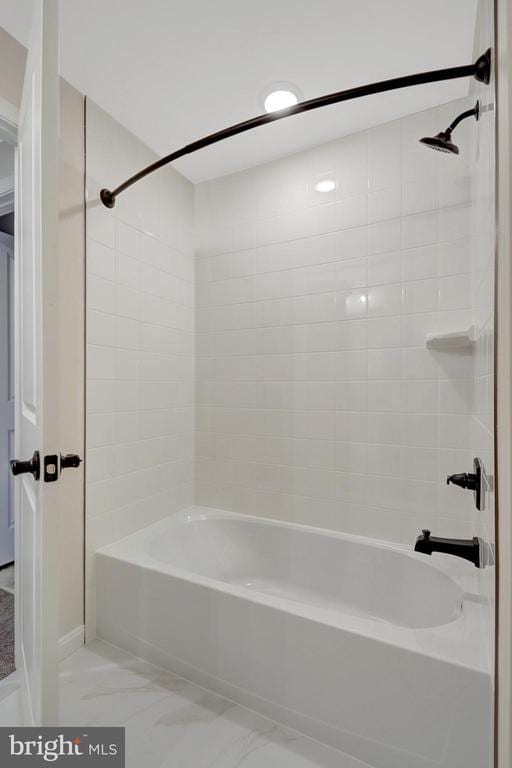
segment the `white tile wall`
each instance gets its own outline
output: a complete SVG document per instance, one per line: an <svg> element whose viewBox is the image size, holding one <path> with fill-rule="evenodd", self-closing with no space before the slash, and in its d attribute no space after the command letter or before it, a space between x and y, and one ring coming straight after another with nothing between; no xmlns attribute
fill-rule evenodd
<svg viewBox="0 0 512 768"><path fill-rule="evenodd" d="M113 184L151 161L151 153L140 142L89 100L87 104L87 403L87 619L89 636L94 636L94 550L193 502L193 479L195 386L194 341L195 266L193 244L193 186L173 169L163 169L121 197L115 209L109 211L98 202L98 190L106 184Z"/></svg>
<svg viewBox="0 0 512 768"><path fill-rule="evenodd" d="M415 115L264 166L196 186L197 294L197 366L196 503L282 518L411 543L424 526L442 535L473 535L475 522L471 495L444 484L447 473L469 470L475 448L474 385L475 355L468 351L440 352L425 348L425 335L436 330L462 329L474 321L475 293L489 298L481 280L475 288L475 254L479 240L474 229L474 166L477 123L462 123L456 135L462 151L458 157L435 154L417 142L420 137L437 132L471 103L472 98ZM314 189L318 180L333 178L336 189L324 195ZM483 261L481 277L488 276L489 262ZM476 388L488 394L488 382Z"/></svg>
<svg viewBox="0 0 512 768"><path fill-rule="evenodd" d="M471 97L273 163L196 186L193 224L193 187L171 168L154 174L120 199L114 212L96 204L99 186L121 180L151 159L148 149L89 101L87 118L87 262L88 266L87 325L87 547L89 630L94 634L94 550L194 501L201 504L308 523L408 543L427 525L441 535L482 535L493 541L493 499L483 520L474 512L471 495L444 484L447 473L469 470L477 453L492 468L492 209L492 117L462 124L457 131L460 156L437 155L417 143L419 137L436 132L475 100ZM465 328L474 322L480 333L475 351L437 352L424 347L427 332ZM336 189L324 195L314 189L317 181L333 178ZM194 262L192 228L197 244Z"/></svg>

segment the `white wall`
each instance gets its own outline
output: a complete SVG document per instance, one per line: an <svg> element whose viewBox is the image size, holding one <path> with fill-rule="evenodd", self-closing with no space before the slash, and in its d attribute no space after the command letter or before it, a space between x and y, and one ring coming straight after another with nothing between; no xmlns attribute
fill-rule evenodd
<svg viewBox="0 0 512 768"><path fill-rule="evenodd" d="M2 76L0 80L0 97L16 108L20 106L24 78L26 54L26 48L10 35L6 32L4 28L0 27L0 45L2 69Z"/></svg>
<svg viewBox="0 0 512 768"><path fill-rule="evenodd" d="M418 144L418 139L446 127L458 113L474 103L473 97L418 114L258 168L196 186L197 271L197 426L196 499L198 503L299 521L388 539L412 542L423 526L448 537L473 533L472 495L445 484L447 473L471 470L470 436L473 401L473 353L431 351L424 347L427 332L461 329L471 324L471 134L477 129L474 121L461 124L455 136L461 155L440 155ZM337 189L324 194L315 191L316 182L334 177Z"/></svg>
<svg viewBox="0 0 512 768"><path fill-rule="evenodd" d="M114 210L108 210L97 200L100 187L108 183L113 185L155 158L139 141L89 100L86 112L87 171L87 443L87 625L92 637L94 633L94 550L193 503L194 403L194 258L192 234L193 186L172 168L163 169L122 196Z"/></svg>
<svg viewBox="0 0 512 768"><path fill-rule="evenodd" d="M6 177L12 177L14 174L14 146L4 141L0 142L0 179L4 179Z"/></svg>
<svg viewBox="0 0 512 768"><path fill-rule="evenodd" d="M60 330L60 359L67 362L62 371L63 381L60 388L61 434L61 453L77 453L84 459L85 445L84 361L85 355L84 331L85 301L84 291L85 277L84 198L83 191L84 169L84 100L82 94L61 79L60 94L60 132L59 209L60 311L62 320ZM79 469L64 471L59 482L61 498L60 543L60 594L61 636L64 640L63 653L71 652L83 642L84 608L84 464Z"/></svg>

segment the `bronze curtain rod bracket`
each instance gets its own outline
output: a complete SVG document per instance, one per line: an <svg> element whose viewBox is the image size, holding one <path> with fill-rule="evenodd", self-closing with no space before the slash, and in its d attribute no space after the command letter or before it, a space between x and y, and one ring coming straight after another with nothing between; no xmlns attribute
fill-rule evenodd
<svg viewBox="0 0 512 768"><path fill-rule="evenodd" d="M294 106L252 118L219 131L193 142L154 162L128 179L113 190L103 188L100 193L100 199L107 208L114 208L117 196L144 177L179 158L231 137L283 118L345 101L407 87L467 77L472 77L485 84L489 84L491 75L491 50L489 49L472 64L448 68L394 78L336 92L298 103Z"/></svg>

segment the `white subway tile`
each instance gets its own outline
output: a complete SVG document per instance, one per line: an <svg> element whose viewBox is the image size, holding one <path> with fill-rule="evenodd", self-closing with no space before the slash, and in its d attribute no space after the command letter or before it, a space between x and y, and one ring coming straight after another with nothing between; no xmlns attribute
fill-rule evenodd
<svg viewBox="0 0 512 768"><path fill-rule="evenodd" d="M471 278L469 274L459 274L439 278L439 307L441 311L470 308L471 304Z"/></svg>
<svg viewBox="0 0 512 768"><path fill-rule="evenodd" d="M89 309L87 313L87 338L89 344L97 346L115 347L115 316L103 312L99 312L93 309Z"/></svg>
<svg viewBox="0 0 512 768"><path fill-rule="evenodd" d="M439 219L438 210L406 216L403 221L402 232L402 248L407 249L427 245L437 242L439 229Z"/></svg>
<svg viewBox="0 0 512 768"><path fill-rule="evenodd" d="M386 317L370 318L367 321L367 344L369 349L376 348L388 348L401 346L401 318L397 316Z"/></svg>
<svg viewBox="0 0 512 768"><path fill-rule="evenodd" d="M471 208L467 205L462 205L439 210L439 238L440 242L456 240L462 238L468 238L471 234Z"/></svg>
<svg viewBox="0 0 512 768"><path fill-rule="evenodd" d="M115 374L115 350L109 347L97 346L88 343L86 353L86 371L88 380L103 379L113 379Z"/></svg>
<svg viewBox="0 0 512 768"><path fill-rule="evenodd" d="M401 377L401 357L402 353L400 349L374 349L368 351L368 380L399 380Z"/></svg>
<svg viewBox="0 0 512 768"><path fill-rule="evenodd" d="M116 381L109 379L94 379L90 378L87 383L87 413L108 413L115 411L116 393Z"/></svg>
<svg viewBox="0 0 512 768"><path fill-rule="evenodd" d="M368 225L368 253L371 255L391 251L396 251L400 249L401 245L401 220L398 218L376 223Z"/></svg>
<svg viewBox="0 0 512 768"><path fill-rule="evenodd" d="M336 143L336 163L338 175L338 199L366 193L368 188L368 160L367 137L366 131L345 138Z"/></svg>
<svg viewBox="0 0 512 768"><path fill-rule="evenodd" d="M87 273L96 275L96 276L110 280L113 280L115 276L115 250L98 241L88 237L86 251L86 255Z"/></svg>
<svg viewBox="0 0 512 768"><path fill-rule="evenodd" d="M367 376L367 369L368 363L366 350L352 350L334 353L333 357L334 369L334 377L337 381L364 380Z"/></svg>
<svg viewBox="0 0 512 768"><path fill-rule="evenodd" d="M430 481L438 482L439 478L439 453L437 448L427 448L413 447L409 446L403 453L403 473L404 477L411 480Z"/></svg>
<svg viewBox="0 0 512 768"><path fill-rule="evenodd" d="M369 191L393 187L399 187L401 180L401 130L399 120L371 129L368 133L368 187Z"/></svg>
<svg viewBox="0 0 512 768"><path fill-rule="evenodd" d="M115 283L92 274L87 275L87 305L90 310L97 310L106 313L113 313L115 304Z"/></svg>
<svg viewBox="0 0 512 768"><path fill-rule="evenodd" d="M406 217L424 212L437 210L439 199L438 180L436 176L431 175L427 175L422 178L405 182L403 190L403 197L402 214Z"/></svg>
<svg viewBox="0 0 512 768"><path fill-rule="evenodd" d="M438 243L430 245L417 247L418 248L407 249L402 252L402 278L405 282L410 281L436 277L438 273Z"/></svg>
<svg viewBox="0 0 512 768"><path fill-rule="evenodd" d="M368 381L367 399L368 403L367 408L369 412L377 411L378 412L398 412L401 410L402 394L402 383L399 381Z"/></svg>
<svg viewBox="0 0 512 768"><path fill-rule="evenodd" d="M116 222L116 251L123 253L134 258L138 258L140 255L140 235L139 230L134 227L128 225L118 219Z"/></svg>
<svg viewBox="0 0 512 768"><path fill-rule="evenodd" d="M113 414L88 414L86 421L88 444L88 449L98 448L102 446L112 446L115 442L115 427Z"/></svg>
<svg viewBox="0 0 512 768"><path fill-rule="evenodd" d="M340 411L336 413L335 426L335 430L336 440L343 442L365 442L367 439L369 422L367 413L363 412L346 412Z"/></svg>
<svg viewBox="0 0 512 768"><path fill-rule="evenodd" d="M339 411L367 411L367 397L368 385L365 379L361 381L339 381L334 383L335 393L335 409Z"/></svg>
<svg viewBox="0 0 512 768"><path fill-rule="evenodd" d="M368 418L367 435L367 442L374 443L400 445L402 441L401 427L402 427L401 415L398 413L371 413Z"/></svg>
<svg viewBox="0 0 512 768"><path fill-rule="evenodd" d="M342 472L361 474L366 474L368 469L367 458L367 453L368 447L366 443L358 442L336 442L335 447L335 469Z"/></svg>
<svg viewBox="0 0 512 768"><path fill-rule="evenodd" d="M368 316L374 316L399 315L401 311L402 291L401 283L394 284L378 286L369 288L368 293Z"/></svg>
<svg viewBox="0 0 512 768"><path fill-rule="evenodd" d="M431 279L419 280L411 282L407 282L403 284L402 302L402 310L404 314L413 314L437 311L439 304L439 282L436 277Z"/></svg>
<svg viewBox="0 0 512 768"><path fill-rule="evenodd" d="M416 513L421 514L423 520L425 514L430 515L436 514L439 508L438 491L439 487L438 482L409 479L404 479L403 484L403 492L402 505L403 509L409 513ZM418 529L418 536L421 532L420 527Z"/></svg>
<svg viewBox="0 0 512 768"><path fill-rule="evenodd" d="M393 251L372 255L368 257L368 286L374 286L399 282L401 278L401 255L400 251Z"/></svg>
<svg viewBox="0 0 512 768"><path fill-rule="evenodd" d="M435 332L438 328L438 313L421 313L419 314L410 314L406 315L401 318L401 328L402 344L405 347L418 346L424 346L426 341L426 336Z"/></svg>
<svg viewBox="0 0 512 768"><path fill-rule="evenodd" d="M452 448L465 449L470 443L470 420L467 415L459 414L443 414L440 418L440 448Z"/></svg>
<svg viewBox="0 0 512 768"><path fill-rule="evenodd" d="M367 447L368 474L392 477L397 478L401 477L402 471L402 446L398 445L381 445L369 444Z"/></svg>
<svg viewBox="0 0 512 768"><path fill-rule="evenodd" d="M442 276L467 272L471 269L471 240L467 239L459 239L459 240L443 242L439 246L439 275Z"/></svg>
<svg viewBox="0 0 512 768"><path fill-rule="evenodd" d="M437 380L422 380L418 379L404 380L402 383L402 410L406 413L413 413L420 414L424 413L433 414L437 413L439 409L439 382Z"/></svg>
<svg viewBox="0 0 512 768"><path fill-rule="evenodd" d="M472 379L447 379L439 381L439 410L441 414L471 414L473 411L473 395L474 383ZM482 405L477 411L482 414Z"/></svg>
<svg viewBox="0 0 512 768"><path fill-rule="evenodd" d="M438 448L439 443L439 419L437 415L404 414L402 424L402 438L404 446L412 446Z"/></svg>
<svg viewBox="0 0 512 768"><path fill-rule="evenodd" d="M86 211L87 219L87 227L89 236L96 241L112 249L115 248L115 232L116 220L111 211L100 204L96 192L92 203L88 203Z"/></svg>
<svg viewBox="0 0 512 768"><path fill-rule="evenodd" d="M455 169L451 169L451 173L441 173L439 181L439 205L441 209L457 205L469 203L471 196L471 175L470 168L464 163ZM459 155L459 158L455 158L455 162L461 159Z"/></svg>
<svg viewBox="0 0 512 768"><path fill-rule="evenodd" d="M368 223L379 222L400 217L402 204L402 191L400 186L380 189L368 192Z"/></svg>
<svg viewBox="0 0 512 768"><path fill-rule="evenodd" d="M402 502L402 482L401 478L393 477L367 475L367 502L368 504L395 510L399 508Z"/></svg>
<svg viewBox="0 0 512 768"><path fill-rule="evenodd" d="M330 217L326 220L325 225L320 224L320 231L331 231L337 229L346 229L361 226L367 224L368 218L368 198L366 194L362 194L340 200L335 204L332 213L332 221ZM317 231L316 226L313 231ZM324 207L322 211L327 210Z"/></svg>

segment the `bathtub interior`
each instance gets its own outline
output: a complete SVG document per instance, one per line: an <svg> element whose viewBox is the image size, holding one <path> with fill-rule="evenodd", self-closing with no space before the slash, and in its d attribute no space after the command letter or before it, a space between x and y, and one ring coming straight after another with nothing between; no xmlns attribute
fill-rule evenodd
<svg viewBox="0 0 512 768"><path fill-rule="evenodd" d="M169 520L169 526L144 537L147 554L156 562L197 575L258 592L340 613L363 616L410 628L438 626L455 620L461 614L463 591L454 579L408 549L357 537L349 537L305 526L290 525L219 511L193 509Z"/></svg>

